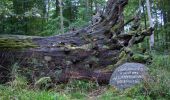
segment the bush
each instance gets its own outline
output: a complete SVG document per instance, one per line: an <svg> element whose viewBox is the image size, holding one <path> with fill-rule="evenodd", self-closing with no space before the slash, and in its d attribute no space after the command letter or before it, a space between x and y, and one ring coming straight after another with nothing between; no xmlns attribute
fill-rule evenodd
<svg viewBox="0 0 170 100"><path fill-rule="evenodd" d="M170 100L170 71L169 73L170 69L170 65L168 65L170 62L170 56L166 56L156 55L154 56L153 57L153 63L149 66L150 68L150 72L151 80L149 82L145 81L144 83L132 88L126 90L125 93L126 96L134 98L139 98L137 97L143 98L143 97L148 100Z"/></svg>

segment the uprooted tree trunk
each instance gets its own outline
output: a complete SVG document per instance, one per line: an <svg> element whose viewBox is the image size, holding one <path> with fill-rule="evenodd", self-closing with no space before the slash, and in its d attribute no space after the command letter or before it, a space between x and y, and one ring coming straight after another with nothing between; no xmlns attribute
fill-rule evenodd
<svg viewBox="0 0 170 100"><path fill-rule="evenodd" d="M137 27L133 27L134 30L128 33L122 33L123 28L127 24L132 20L136 21L139 19L136 17L132 18L132 19L125 23L124 24L123 11L124 6L128 3L128 0L108 0L107 6L101 22L97 23L73 32L69 32L65 34L49 37L44 38L40 38L36 37L37 38L19 39L9 39L8 44L0 45L0 57L1 61L0 64L0 73L1 73L0 77L1 83L7 82L16 71L24 76L26 76L31 82L35 82L37 80L41 77L50 77L54 83L61 83L66 82L70 79L87 79L96 81L101 84L108 84L111 74L115 67L127 61L133 54L129 48L134 44L141 42L147 36L151 35L152 31L151 28L147 30L142 30ZM3 44L7 39L2 38L0 42ZM18 64L19 67L14 66ZM25 49L19 49L23 47Z"/></svg>

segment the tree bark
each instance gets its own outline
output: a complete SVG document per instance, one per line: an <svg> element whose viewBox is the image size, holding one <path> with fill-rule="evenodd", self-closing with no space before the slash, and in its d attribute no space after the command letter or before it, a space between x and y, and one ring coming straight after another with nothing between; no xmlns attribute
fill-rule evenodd
<svg viewBox="0 0 170 100"><path fill-rule="evenodd" d="M42 77L50 77L54 83L61 83L69 81L71 79L86 79L96 81L100 84L108 84L112 71L125 60L119 61L123 59L119 56L123 50L127 53L127 48L142 41L145 37L151 35L152 27L147 30L134 31L126 34L122 33L124 25L128 24L128 23L136 18L133 18L129 21L125 23L122 15L124 6L128 3L128 0L108 0L106 11L103 18L100 23L93 25L89 25L89 26L76 31L67 32L67 33L60 35L42 38L31 38L32 43L38 45L34 48L17 49L13 49L10 47L4 47L6 48L0 46L0 57L1 63L0 61L1 68L0 66L1 78L0 76L1 83L7 82L11 76L11 72L15 68L11 66L17 63L19 67L17 72L26 77L33 83L37 80ZM27 39L18 39L14 41L23 41ZM105 70L108 68L110 70Z"/></svg>
<svg viewBox="0 0 170 100"><path fill-rule="evenodd" d="M63 11L63 1L61 0L59 0L60 13L60 21L61 33L64 34L64 24Z"/></svg>
<svg viewBox="0 0 170 100"><path fill-rule="evenodd" d="M154 24L152 20L151 9L150 5L150 1L148 0L146 0L147 9L148 17L150 25L150 27L154 27ZM152 34L150 38L150 48L151 50L154 46L154 34Z"/></svg>

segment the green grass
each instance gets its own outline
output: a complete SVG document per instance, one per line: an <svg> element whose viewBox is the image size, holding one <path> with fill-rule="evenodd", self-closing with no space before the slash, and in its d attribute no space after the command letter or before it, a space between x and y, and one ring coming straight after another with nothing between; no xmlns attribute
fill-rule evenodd
<svg viewBox="0 0 170 100"><path fill-rule="evenodd" d="M141 84L131 88L127 89L126 90L122 92L118 91L112 87L110 86L104 86L104 88L99 87L97 84L90 81L71 80L68 84L64 84L58 85L54 88L50 90L41 90L37 88L31 88L31 87L27 85L27 81L22 77L18 75L16 75L14 80L6 85L0 85L0 100L96 100L147 100L170 100L170 55L160 55L154 54L153 57L153 62L152 64L148 66L150 70L149 71L151 77L151 81L146 81Z"/></svg>
<svg viewBox="0 0 170 100"><path fill-rule="evenodd" d="M36 89L30 89L30 88L27 84L27 83L24 78L20 77L16 77L12 82L8 83L8 85L0 85L0 100L69 100L67 95L66 97L65 93L63 96L63 94L52 91L48 91Z"/></svg>
<svg viewBox="0 0 170 100"><path fill-rule="evenodd" d="M0 89L0 100L57 100L58 94L50 92L42 91L29 90L23 89L19 90L11 87L7 87L1 86ZM59 99L62 100L64 100L64 96L63 99Z"/></svg>
<svg viewBox="0 0 170 100"><path fill-rule="evenodd" d="M67 84L63 84L59 85L52 89L47 91L48 90L41 90L37 88L31 88L28 86L26 81L25 78L22 77L17 75L17 77L7 85L0 85L0 100L81 100L79 99L84 100L87 98L88 91L89 91L96 88L96 85L94 83L87 81L81 81L73 80L71 81Z"/></svg>

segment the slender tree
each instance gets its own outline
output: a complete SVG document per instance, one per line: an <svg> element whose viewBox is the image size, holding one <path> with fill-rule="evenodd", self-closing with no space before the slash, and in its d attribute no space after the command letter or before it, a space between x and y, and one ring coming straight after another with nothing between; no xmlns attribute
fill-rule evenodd
<svg viewBox="0 0 170 100"><path fill-rule="evenodd" d="M64 31L64 24L63 11L63 5L62 0L59 0L60 13L60 19L61 23L60 21L61 32L63 35Z"/></svg>
<svg viewBox="0 0 170 100"><path fill-rule="evenodd" d="M146 4L147 8L148 17L150 25L150 27L154 27L154 25L152 19L151 11L150 6L150 1L148 0L146 0ZM154 48L154 35L153 33L150 37L150 50L153 46Z"/></svg>

